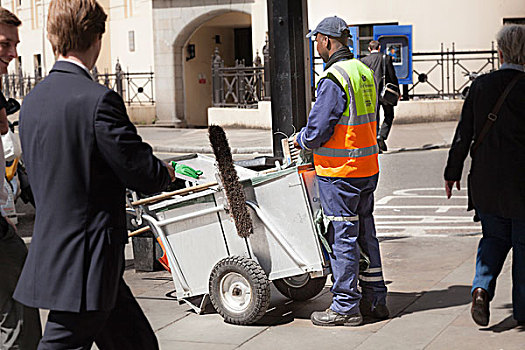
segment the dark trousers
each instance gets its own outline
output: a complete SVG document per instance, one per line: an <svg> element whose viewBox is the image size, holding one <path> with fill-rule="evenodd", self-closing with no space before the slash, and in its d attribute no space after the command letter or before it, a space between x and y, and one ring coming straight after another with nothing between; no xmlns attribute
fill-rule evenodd
<svg viewBox="0 0 525 350"><path fill-rule="evenodd" d="M333 252L330 256L331 268L334 280L331 290L333 294L331 309L341 314L355 314L359 312L359 305L361 298L368 300L372 305L385 304L387 291L383 278L379 245L376 235L373 213L374 203L374 192L377 186L378 174L367 178L342 178L318 177L321 204L325 215L331 219L327 234L328 241L332 248ZM364 271L359 272L359 262L360 254L358 243L361 248L370 259L370 266ZM362 293L358 291L358 278Z"/></svg>
<svg viewBox="0 0 525 350"><path fill-rule="evenodd" d="M12 226L7 224L4 218L0 216L0 349L14 349L31 350L36 348L41 336L41 331L40 318L38 309L30 308L23 305L14 300L12 296L21 272L27 253L27 248L23 241L17 234Z"/></svg>
<svg viewBox="0 0 525 350"><path fill-rule="evenodd" d="M389 134L393 123L394 117L394 106L378 103L376 110L377 130L377 137L386 140ZM379 106L383 107L384 114L384 118L383 122L379 128L380 122L380 110Z"/></svg>
<svg viewBox="0 0 525 350"><path fill-rule="evenodd" d="M118 350L122 349L131 350L159 350L157 339L146 317L125 282L121 278L115 306L111 311L92 311L76 313L72 312L50 311L42 340L38 346L38 350L90 350L94 341L100 350Z"/></svg>
<svg viewBox="0 0 525 350"><path fill-rule="evenodd" d="M513 315L516 320L525 322L525 220L509 219L493 215L483 213L478 211L482 225L483 236L479 243L476 261L476 268L475 277L473 282L472 291L477 288L482 288L487 291L491 301L494 296L496 286L496 282L508 254L512 247L512 287Z"/></svg>

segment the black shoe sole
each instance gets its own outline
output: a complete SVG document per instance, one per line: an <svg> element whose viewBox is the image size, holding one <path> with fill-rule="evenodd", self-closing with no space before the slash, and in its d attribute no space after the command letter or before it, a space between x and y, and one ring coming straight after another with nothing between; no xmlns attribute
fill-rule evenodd
<svg viewBox="0 0 525 350"><path fill-rule="evenodd" d="M477 304L476 304L472 307L471 312L472 318L477 325L482 326L487 326L489 322L489 314L484 311L484 309L483 305Z"/></svg>
<svg viewBox="0 0 525 350"><path fill-rule="evenodd" d="M323 323L311 318L311 321L314 325L324 327L331 327L340 326L353 327L362 325L363 321L362 319L357 321L346 322L338 323Z"/></svg>

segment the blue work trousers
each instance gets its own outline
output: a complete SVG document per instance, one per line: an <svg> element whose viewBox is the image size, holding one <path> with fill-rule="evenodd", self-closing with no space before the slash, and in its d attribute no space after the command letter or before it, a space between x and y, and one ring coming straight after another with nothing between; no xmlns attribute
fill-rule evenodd
<svg viewBox="0 0 525 350"><path fill-rule="evenodd" d="M334 251L330 255L330 260L334 283L331 289L333 296L331 309L341 314L355 314L359 312L359 303L362 297L368 300L372 305L385 304L387 291L384 281L382 272L379 245L376 235L373 213L374 203L374 191L377 185L378 174L365 178L335 178L318 176L321 203L325 215L332 217L328 230L328 241ZM370 265L367 270L359 272L359 261L360 253L358 244L370 258ZM358 289L358 278L362 293Z"/></svg>
<svg viewBox="0 0 525 350"><path fill-rule="evenodd" d="M477 288L482 288L488 292L491 301L494 296L497 278L501 271L506 258L511 247L513 251L512 262L512 283L513 317L519 321L525 321L525 220L509 219L494 215L482 213L478 211L482 225L483 236L479 243L476 262L476 270L475 277L473 282L472 291Z"/></svg>

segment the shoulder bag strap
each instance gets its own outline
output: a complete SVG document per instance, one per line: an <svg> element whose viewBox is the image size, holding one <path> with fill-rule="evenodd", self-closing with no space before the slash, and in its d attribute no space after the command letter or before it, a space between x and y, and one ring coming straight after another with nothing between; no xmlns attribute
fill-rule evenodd
<svg viewBox="0 0 525 350"><path fill-rule="evenodd" d="M382 74L383 88L386 84L386 54L383 54L382 59L382 70L383 70Z"/></svg>
<svg viewBox="0 0 525 350"><path fill-rule="evenodd" d="M498 113L505 100L507 96L510 92L519 79L525 76L523 73L519 73L509 83L504 91L499 98L491 113L488 114L487 119L477 139L472 146L472 154L476 151L490 129L498 117L497 113Z"/></svg>

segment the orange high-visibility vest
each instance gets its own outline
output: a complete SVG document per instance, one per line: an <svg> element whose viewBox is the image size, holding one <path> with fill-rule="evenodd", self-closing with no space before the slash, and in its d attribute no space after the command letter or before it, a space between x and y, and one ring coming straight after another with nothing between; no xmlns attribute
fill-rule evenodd
<svg viewBox="0 0 525 350"><path fill-rule="evenodd" d="M379 150L376 138L376 109L377 103L376 88L372 70L357 59L337 62L324 72L319 81L323 79L331 79L343 88L347 97L347 106L342 116L334 128L334 132L330 139L320 147L313 150L314 156L314 163L317 175L321 176L351 178L372 176L379 172L378 159Z"/></svg>

